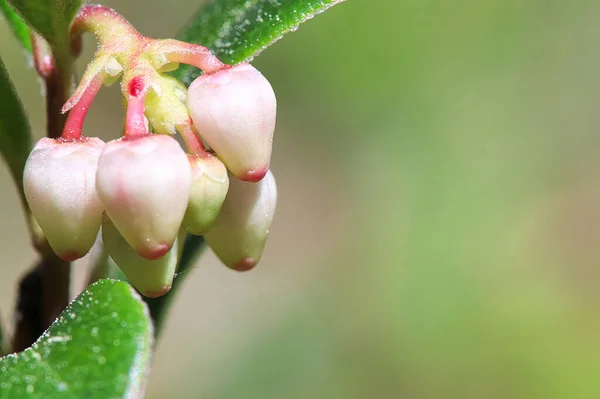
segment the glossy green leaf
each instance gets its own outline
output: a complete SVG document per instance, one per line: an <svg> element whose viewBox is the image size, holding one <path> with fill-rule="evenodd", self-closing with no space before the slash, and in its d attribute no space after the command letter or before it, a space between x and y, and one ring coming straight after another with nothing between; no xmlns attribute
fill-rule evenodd
<svg viewBox="0 0 600 399"><path fill-rule="evenodd" d="M153 341L153 330L146 306L138 294L127 283L113 280L100 280L92 285L75 299L36 343L21 353L6 356L0 360L0 398L6 399L19 398L141 398L146 384Z"/></svg>
<svg viewBox="0 0 600 399"><path fill-rule="evenodd" d="M23 47L30 53L32 48L30 36L29 29L18 14L16 13L8 3L7 0L0 0L0 11L6 19L10 28L13 32Z"/></svg>
<svg viewBox="0 0 600 399"><path fill-rule="evenodd" d="M184 41L200 44L207 47L224 62L232 64L251 59L288 32L295 31L299 25L343 0L215 0L206 9L201 11L193 17L178 38ZM199 75L198 69L183 66L172 74L188 85Z"/></svg>
<svg viewBox="0 0 600 399"><path fill-rule="evenodd" d="M21 196L23 192L22 185L23 169L31 147L31 137L30 128L24 110L15 90L11 83L9 76L0 57L0 152L8 164L12 175L20 190Z"/></svg>
<svg viewBox="0 0 600 399"><path fill-rule="evenodd" d="M24 20L49 42L51 46L57 49L63 49L68 48L69 42L69 38L68 34L71 23L81 5L81 0L60 0L56 1L40 0L7 0Z"/></svg>

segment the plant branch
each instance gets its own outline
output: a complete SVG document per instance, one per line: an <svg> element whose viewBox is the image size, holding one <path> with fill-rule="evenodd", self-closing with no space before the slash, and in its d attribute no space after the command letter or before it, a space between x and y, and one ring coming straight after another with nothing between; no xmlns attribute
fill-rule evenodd
<svg viewBox="0 0 600 399"><path fill-rule="evenodd" d="M11 346L13 352L19 352L30 346L44 331L42 320L43 296L43 285L40 271L38 267L34 267L20 280L17 296L15 315L16 327Z"/></svg>
<svg viewBox="0 0 600 399"><path fill-rule="evenodd" d="M70 56L69 59L56 62L56 66L45 80L46 94L47 135L47 137L56 138L60 137L66 121L67 115L61 112L62 107L69 97L71 91L72 81L72 61Z"/></svg>
<svg viewBox="0 0 600 399"><path fill-rule="evenodd" d="M16 312L17 322L12 344L12 351L20 351L31 345L67 306L69 301L70 273L70 263L59 259L51 249L41 230L31 215L29 215L29 224L35 247L42 258L38 263L21 281L19 287ZM61 113L62 106L68 98L72 87L73 59L70 53L52 49L40 36L33 34L32 39L34 46L34 61L36 69L44 81L46 98L47 136L53 138L60 137L66 121L66 115Z"/></svg>
<svg viewBox="0 0 600 399"><path fill-rule="evenodd" d="M7 354L7 349L4 334L4 329L2 325L0 325L0 357L1 357Z"/></svg>

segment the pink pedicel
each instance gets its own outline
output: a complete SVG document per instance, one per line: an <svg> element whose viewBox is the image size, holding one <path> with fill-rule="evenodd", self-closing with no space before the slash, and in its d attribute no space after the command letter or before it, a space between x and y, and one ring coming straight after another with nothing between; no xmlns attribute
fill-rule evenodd
<svg viewBox="0 0 600 399"><path fill-rule="evenodd" d="M107 143L99 159L96 177L98 194L106 212L120 233L131 247L142 256L152 260L160 258L170 250L176 238L186 210L190 191L191 177L190 166L185 153L174 138L164 135L147 135L115 140Z"/></svg>
<svg viewBox="0 0 600 399"><path fill-rule="evenodd" d="M82 137L75 140L41 138L29 155L24 172L24 191L33 215L45 234L52 249L62 260L71 261L83 257L93 246L101 224L102 216L102 206L96 191L95 179L98 159L105 143L97 138Z"/></svg>
<svg viewBox="0 0 600 399"><path fill-rule="evenodd" d="M277 195L276 182L270 170L261 181L257 183L244 182L236 179L231 179L228 193L220 213L212 227L205 235L208 244L214 252L225 265L235 270L244 271L252 269L261 259L270 230L276 207Z"/></svg>
<svg viewBox="0 0 600 399"><path fill-rule="evenodd" d="M191 84L188 92L187 105L195 127L201 136L236 177L242 180L256 182L262 179L269 168L276 117L276 99L270 84L261 73L249 64L243 63L230 68L225 68L216 72L202 75Z"/></svg>

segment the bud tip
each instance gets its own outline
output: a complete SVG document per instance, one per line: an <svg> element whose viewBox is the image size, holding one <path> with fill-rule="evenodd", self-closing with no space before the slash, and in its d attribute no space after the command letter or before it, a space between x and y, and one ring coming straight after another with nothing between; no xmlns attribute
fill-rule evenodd
<svg viewBox="0 0 600 399"><path fill-rule="evenodd" d="M267 173L269 169L268 165L266 168L255 170L257 169L250 170L246 172L245 176L241 177L240 180L256 183L263 179L264 177Z"/></svg>
<svg viewBox="0 0 600 399"><path fill-rule="evenodd" d="M255 259L250 257L247 257L242 259L232 266L231 268L239 272L243 272L248 271L252 269L256 266L257 263Z"/></svg>
<svg viewBox="0 0 600 399"><path fill-rule="evenodd" d="M151 248L147 248L143 250L140 250L139 254L143 257L150 260L156 260L162 257L171 249L171 245L165 244L158 244Z"/></svg>
<svg viewBox="0 0 600 399"><path fill-rule="evenodd" d="M145 297L152 298L157 298L162 296L166 294L171 290L171 286L167 286L165 285L155 291L145 291L142 293Z"/></svg>
<svg viewBox="0 0 600 399"><path fill-rule="evenodd" d="M67 262L72 262L85 256L86 254L87 253L83 253L74 251L66 251L68 252L63 252L57 255L59 258Z"/></svg>

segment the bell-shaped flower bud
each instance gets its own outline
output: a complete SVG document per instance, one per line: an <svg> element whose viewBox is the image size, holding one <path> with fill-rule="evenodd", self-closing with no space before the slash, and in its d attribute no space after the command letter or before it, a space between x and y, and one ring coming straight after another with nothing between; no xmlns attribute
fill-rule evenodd
<svg viewBox="0 0 600 399"><path fill-rule="evenodd" d="M276 98L271 86L265 77L249 64L244 63L202 75L190 85L187 100L187 106L195 127L206 142L217 154L231 172L241 180L256 182L262 179L269 168L276 117Z"/></svg>
<svg viewBox="0 0 600 399"><path fill-rule="evenodd" d="M124 273L131 284L143 295L147 297L154 298L159 297L167 293L171 288L182 247L185 236L185 232L181 233L170 250L165 255L158 259L154 260L149 260L142 257L131 248L116 228L110 219L105 214L102 225L102 237L105 249L114 261Z"/></svg>
<svg viewBox="0 0 600 399"><path fill-rule="evenodd" d="M184 218L183 225L188 232L195 235L203 235L210 229L218 215L227 194L229 183L227 171L225 167L219 159L209 153L202 156L188 155L188 159L190 163L192 172L192 180L188 207Z"/></svg>
<svg viewBox="0 0 600 399"><path fill-rule="evenodd" d="M170 250L176 238L187 207L191 180L190 166L185 153L174 138L164 135L144 135L124 138L107 143L98 161L98 168L96 176L96 183L98 194L106 212L126 241L140 255L151 260L160 258Z"/></svg>
<svg viewBox="0 0 600 399"><path fill-rule="evenodd" d="M208 244L224 264L233 269L240 271L250 270L258 263L262 256L269 233L276 206L277 194L276 185L273 174L269 171L263 180L257 183L250 183L230 178L230 185L228 193L219 215L213 226L205 235Z"/></svg>
<svg viewBox="0 0 600 399"><path fill-rule="evenodd" d="M105 144L101 139L83 137L73 140L42 138L38 142L29 156L24 169L24 191L32 213L45 235L49 244L58 257L67 261L72 261L82 257L89 252L94 243L102 221L102 206L97 194L95 180L98 159Z"/></svg>

